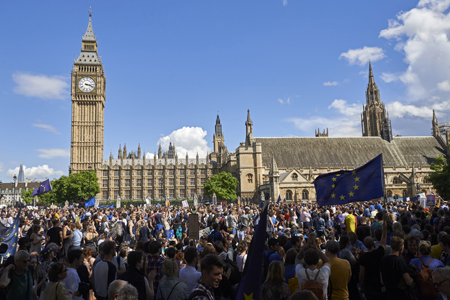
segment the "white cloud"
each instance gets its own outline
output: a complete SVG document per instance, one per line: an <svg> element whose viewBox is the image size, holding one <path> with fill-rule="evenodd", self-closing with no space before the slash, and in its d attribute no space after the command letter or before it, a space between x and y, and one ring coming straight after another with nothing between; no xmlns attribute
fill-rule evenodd
<svg viewBox="0 0 450 300"><path fill-rule="evenodd" d="M288 0L283 0L283 6L287 6L288 4Z"/></svg>
<svg viewBox="0 0 450 300"><path fill-rule="evenodd" d="M13 75L13 79L16 83L18 85L14 87L14 92L18 94L23 95L30 97L35 97L45 99L55 99L64 100L69 94L68 87L69 89L69 85L64 79L66 78L59 76L33 75L25 73L17 73Z"/></svg>
<svg viewBox="0 0 450 300"><path fill-rule="evenodd" d="M344 58L348 60L349 64L358 64L362 66L363 66L369 62L370 59L373 62L377 61L385 57L384 50L378 47L370 47L364 46L363 48L355 49L351 49L347 52L342 53L339 57L339 59Z"/></svg>
<svg viewBox="0 0 450 300"><path fill-rule="evenodd" d="M287 120L293 123L300 130L309 135L311 135L318 127L321 130L328 128L330 136L340 137L357 136L361 135L360 115L362 108L357 104L348 104L346 100L336 99L328 107L328 109L336 109L338 113L338 117L332 118L326 118L315 116L308 119L300 118L292 118Z"/></svg>
<svg viewBox="0 0 450 300"><path fill-rule="evenodd" d="M45 130L46 131L51 132L56 134L60 134L62 133L58 132L56 128L51 125L46 124L42 124L36 123L37 124L32 124L32 126L39 128L41 128Z"/></svg>
<svg viewBox="0 0 450 300"><path fill-rule="evenodd" d="M436 103L430 106L418 106L410 104L404 104L397 101L387 104L386 107L389 113L390 117L402 118L405 116L418 117L426 119L431 119L433 110L435 110L437 117L441 117L445 115L444 111L450 107L450 100L442 102Z"/></svg>
<svg viewBox="0 0 450 300"><path fill-rule="evenodd" d="M290 104L290 98L292 97L289 97L285 100L284 100L280 98L277 100L280 104Z"/></svg>
<svg viewBox="0 0 450 300"><path fill-rule="evenodd" d="M35 179L40 180L47 178L53 179L54 178L58 178L63 175L64 175L64 172L59 170L55 170L47 165L44 165L35 167L27 168L24 164L24 171L25 177L31 179L31 180ZM11 177L14 175L18 175L19 171L19 167L14 168L16 169L9 169L6 174L6 177Z"/></svg>
<svg viewBox="0 0 450 300"><path fill-rule="evenodd" d="M368 71L361 71L357 74L362 75L364 76L362 77L368 77Z"/></svg>
<svg viewBox="0 0 450 300"><path fill-rule="evenodd" d="M398 78L395 74L389 73L385 73L383 72L381 76L381 79L387 83L389 83L397 80Z"/></svg>
<svg viewBox="0 0 450 300"><path fill-rule="evenodd" d="M68 149L37 149L38 152L40 152L39 157L49 159L57 157L69 157L70 155L70 150Z"/></svg>
<svg viewBox="0 0 450 300"><path fill-rule="evenodd" d="M337 86L339 83L336 81L332 81L334 82L326 81L328 82L324 82L323 85L326 86Z"/></svg>
<svg viewBox="0 0 450 300"><path fill-rule="evenodd" d="M205 138L208 132L200 127L184 127L177 130L166 136L160 138L158 142L162 145L163 150L167 151L170 142L172 142L175 146L176 151L179 157L184 157L187 152L190 157L195 157L198 153L200 157L206 157L207 153L211 151Z"/></svg>
<svg viewBox="0 0 450 300"><path fill-rule="evenodd" d="M155 155L155 154L149 152L145 154L145 158L148 159L153 159Z"/></svg>
<svg viewBox="0 0 450 300"><path fill-rule="evenodd" d="M421 0L416 7L408 11L398 13L395 20L389 20L388 28L381 31L379 36L388 39L393 39L396 43L394 49L404 54L407 66L403 73L399 76L400 81L407 87L407 94L405 98L410 102L421 101L437 96L444 101L449 98L450 86L448 82L449 74L448 64L444 62L450 61L450 42L449 38L450 28L450 14L448 10L450 6L450 0Z"/></svg>
<svg viewBox="0 0 450 300"><path fill-rule="evenodd" d="M448 80L444 80L446 81L443 81L437 84L437 88L442 91L448 91L446 92L450 91L450 81Z"/></svg>

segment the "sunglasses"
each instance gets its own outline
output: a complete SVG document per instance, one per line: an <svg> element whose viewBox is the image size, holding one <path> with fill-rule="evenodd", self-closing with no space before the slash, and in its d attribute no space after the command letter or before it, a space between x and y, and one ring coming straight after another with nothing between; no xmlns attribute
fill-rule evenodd
<svg viewBox="0 0 450 300"><path fill-rule="evenodd" d="M443 283L446 281L450 280L448 279L438 282L433 282L435 281L431 282L434 283L432 284L438 287Z"/></svg>

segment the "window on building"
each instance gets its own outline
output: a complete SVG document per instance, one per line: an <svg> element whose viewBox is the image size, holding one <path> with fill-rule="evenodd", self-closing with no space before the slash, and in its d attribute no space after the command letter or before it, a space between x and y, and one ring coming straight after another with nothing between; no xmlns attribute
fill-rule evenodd
<svg viewBox="0 0 450 300"><path fill-rule="evenodd" d="M130 200L130 190L126 190L125 193L125 200Z"/></svg>
<svg viewBox="0 0 450 300"><path fill-rule="evenodd" d="M125 176L130 176L130 171L125 171Z"/></svg>
<svg viewBox="0 0 450 300"><path fill-rule="evenodd" d="M119 175L119 171L114 171L114 176L118 177Z"/></svg>
<svg viewBox="0 0 450 300"><path fill-rule="evenodd" d="M141 190L137 190L136 193L136 198L138 199L142 199L142 194Z"/></svg>
<svg viewBox="0 0 450 300"><path fill-rule="evenodd" d="M180 185L183 186L185 185L185 178L180 178Z"/></svg>
<svg viewBox="0 0 450 300"><path fill-rule="evenodd" d="M248 183L252 183L253 181L253 175L251 174L247 174L247 179Z"/></svg>
<svg viewBox="0 0 450 300"><path fill-rule="evenodd" d="M206 181L206 179L205 178L201 178L201 184L203 185Z"/></svg>
<svg viewBox="0 0 450 300"><path fill-rule="evenodd" d="M195 175L195 170L190 170L190 175Z"/></svg>
<svg viewBox="0 0 450 300"><path fill-rule="evenodd" d="M390 190L388 190L387 195L388 197L392 197L392 191Z"/></svg>
<svg viewBox="0 0 450 300"><path fill-rule="evenodd" d="M205 196L204 195L204 189L201 189L201 195Z"/></svg>
<svg viewBox="0 0 450 300"><path fill-rule="evenodd" d="M158 170L158 175L161 175L159 176L163 175L163 170Z"/></svg>
<svg viewBox="0 0 450 300"><path fill-rule="evenodd" d="M141 176L141 172L142 173L139 169L137 172L136 170L136 175L139 176Z"/></svg>
<svg viewBox="0 0 450 300"><path fill-rule="evenodd" d="M201 169L201 175L205 175L205 169Z"/></svg>
<svg viewBox="0 0 450 300"><path fill-rule="evenodd" d="M180 175L185 175L185 171L184 170L180 170Z"/></svg>
<svg viewBox="0 0 450 300"><path fill-rule="evenodd" d="M103 177L107 177L108 175L108 171L103 171Z"/></svg>
<svg viewBox="0 0 450 300"><path fill-rule="evenodd" d="M153 186L153 180L152 179L148 179L147 181L147 185L149 186Z"/></svg>
<svg viewBox="0 0 450 300"><path fill-rule="evenodd" d="M292 191L288 190L286 191L286 195L285 199L288 200L292 200L292 194L293 196Z"/></svg>
<svg viewBox="0 0 450 300"><path fill-rule="evenodd" d="M393 182L393 184L399 184L400 182L398 178L396 177L394 177Z"/></svg>
<svg viewBox="0 0 450 300"><path fill-rule="evenodd" d="M148 197L153 198L153 190L149 189L147 192Z"/></svg>
<svg viewBox="0 0 450 300"><path fill-rule="evenodd" d="M147 175L152 175L153 172L151 170L147 172Z"/></svg>
<svg viewBox="0 0 450 300"><path fill-rule="evenodd" d="M185 197L185 189L180 189L180 197Z"/></svg>
<svg viewBox="0 0 450 300"><path fill-rule="evenodd" d="M160 178L158 180L158 186L162 187L163 185L163 180L164 179Z"/></svg>
<svg viewBox="0 0 450 300"><path fill-rule="evenodd" d="M195 179L194 178L190 178L190 184L191 186L195 186Z"/></svg>
<svg viewBox="0 0 450 300"><path fill-rule="evenodd" d="M106 187L108 187L108 180L103 180L103 185L104 189Z"/></svg>
<svg viewBox="0 0 450 300"><path fill-rule="evenodd" d="M169 178L169 186L173 186L174 184L174 179L173 178Z"/></svg>
<svg viewBox="0 0 450 300"><path fill-rule="evenodd" d="M172 199L174 198L174 190L173 189L169 189L169 198Z"/></svg>
<svg viewBox="0 0 450 300"><path fill-rule="evenodd" d="M118 179L114 179L114 187L118 187L119 185L119 180Z"/></svg>
<svg viewBox="0 0 450 300"><path fill-rule="evenodd" d="M136 185L137 187L141 187L142 183L141 185L141 179L137 179L136 181Z"/></svg>
<svg viewBox="0 0 450 300"><path fill-rule="evenodd" d="M164 197L164 193L163 189L159 189L158 191L158 195L159 199L162 199Z"/></svg>
<svg viewBox="0 0 450 300"><path fill-rule="evenodd" d="M307 190L303 190L302 193L302 200L309 200L309 192Z"/></svg>
<svg viewBox="0 0 450 300"><path fill-rule="evenodd" d="M128 187L130 186L130 179L125 179L125 186Z"/></svg>
<svg viewBox="0 0 450 300"><path fill-rule="evenodd" d="M423 182L424 183L429 183L429 177L424 177Z"/></svg>
<svg viewBox="0 0 450 300"><path fill-rule="evenodd" d="M292 180L294 181L298 181L298 175L295 173L293 173L292 176Z"/></svg>
<svg viewBox="0 0 450 300"><path fill-rule="evenodd" d="M191 189L191 198L193 198L196 192L195 193L195 189Z"/></svg>
<svg viewBox="0 0 450 300"><path fill-rule="evenodd" d="M119 191L117 190L115 190L114 193L114 199L117 199L119 195Z"/></svg>
<svg viewBox="0 0 450 300"><path fill-rule="evenodd" d="M169 170L169 175L174 175L174 171L173 170Z"/></svg>
<svg viewBox="0 0 450 300"><path fill-rule="evenodd" d="M103 199L108 199L108 191L103 191L102 196Z"/></svg>

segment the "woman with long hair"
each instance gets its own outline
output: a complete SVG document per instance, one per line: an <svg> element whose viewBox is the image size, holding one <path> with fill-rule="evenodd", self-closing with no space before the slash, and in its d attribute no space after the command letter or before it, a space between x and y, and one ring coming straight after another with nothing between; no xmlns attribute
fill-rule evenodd
<svg viewBox="0 0 450 300"><path fill-rule="evenodd" d="M42 233L40 233L41 227L38 225L33 225L32 229L31 240L32 240L30 249L30 253L35 252L40 253L42 249L42 246L45 241L42 236Z"/></svg>
<svg viewBox="0 0 450 300"><path fill-rule="evenodd" d="M95 230L95 228L93 225L89 225L88 227L87 225L87 231L85 235L83 237L85 248L89 248L93 250L97 251L97 247L96 245L98 234Z"/></svg>
<svg viewBox="0 0 450 300"><path fill-rule="evenodd" d="M269 266L268 271L267 277L265 281L262 286L261 297L262 295L262 300L288 300L291 294L289 287L285 282L284 267L282 261L272 261Z"/></svg>
<svg viewBox="0 0 450 300"><path fill-rule="evenodd" d="M68 252L71 242L71 240L73 236L73 232L71 226L72 224L70 220L69 220L64 221L62 236L63 234L63 245L61 250L62 256L67 258Z"/></svg>
<svg viewBox="0 0 450 300"><path fill-rule="evenodd" d="M244 241L242 241L238 243L237 250L236 262L239 270L239 272L243 272L247 258L247 249L248 251L247 243Z"/></svg>
<svg viewBox="0 0 450 300"><path fill-rule="evenodd" d="M74 296L70 294L67 291L64 283L61 283L62 280L67 277L67 267L62 263L56 263L50 264L50 268L48 274L49 282L45 290L44 289L43 299L48 300L71 300Z"/></svg>

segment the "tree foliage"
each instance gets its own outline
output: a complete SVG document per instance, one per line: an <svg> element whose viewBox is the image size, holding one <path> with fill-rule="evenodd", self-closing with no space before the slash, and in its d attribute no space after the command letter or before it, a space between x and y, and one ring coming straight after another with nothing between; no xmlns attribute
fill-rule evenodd
<svg viewBox="0 0 450 300"><path fill-rule="evenodd" d="M434 187L439 195L445 200L450 200L450 157L446 159L441 155L435 158L436 163L431 163L430 168L436 172L430 172L430 176L429 178Z"/></svg>
<svg viewBox="0 0 450 300"><path fill-rule="evenodd" d="M237 200L236 189L239 181L230 174L232 173L222 172L219 174L215 174L208 180L204 184L204 188L206 196L210 197L215 193L218 199L227 200Z"/></svg>
<svg viewBox="0 0 450 300"><path fill-rule="evenodd" d="M83 172L71 174L68 176L62 176L58 179L51 181L52 191L38 196L38 203L41 205L62 204L67 200L72 200L74 201L90 199L100 192L100 189L98 183L98 178L95 171L91 171L90 186L90 195L89 192L89 171L81 171ZM33 191L22 191L22 198L27 204L32 203L34 196L31 195Z"/></svg>

